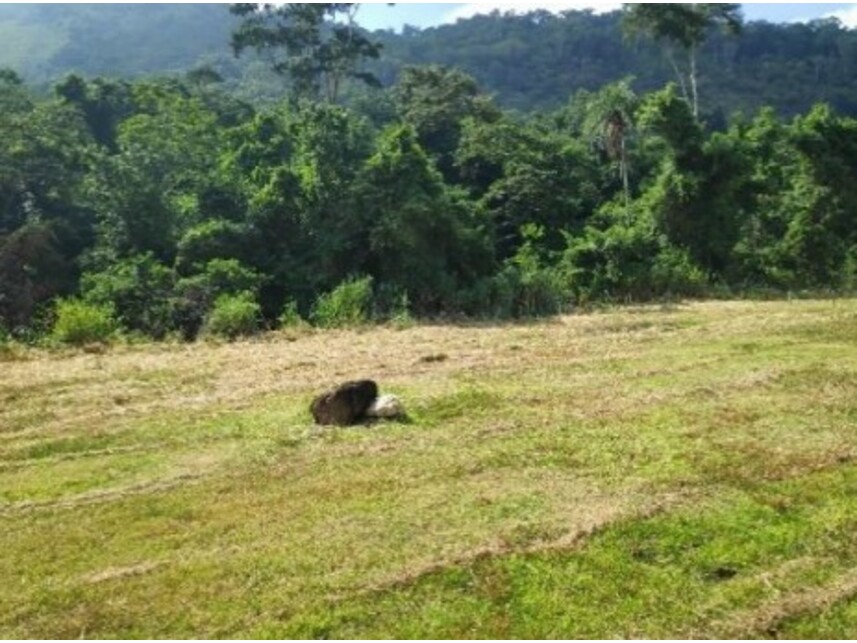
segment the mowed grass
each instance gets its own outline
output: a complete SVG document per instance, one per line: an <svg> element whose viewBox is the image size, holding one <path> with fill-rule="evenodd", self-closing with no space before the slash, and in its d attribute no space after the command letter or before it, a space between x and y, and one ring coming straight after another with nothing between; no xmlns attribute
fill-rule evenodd
<svg viewBox="0 0 857 643"><path fill-rule="evenodd" d="M757 637L850 638L857 634L857 300L789 302L718 302L623 308L520 325L441 325L274 335L239 343L117 347L103 353L9 353L0 367L0 637L148 637L549 637ZM312 396L336 382L370 376L405 400L409 421L337 429L314 427L307 409Z"/></svg>

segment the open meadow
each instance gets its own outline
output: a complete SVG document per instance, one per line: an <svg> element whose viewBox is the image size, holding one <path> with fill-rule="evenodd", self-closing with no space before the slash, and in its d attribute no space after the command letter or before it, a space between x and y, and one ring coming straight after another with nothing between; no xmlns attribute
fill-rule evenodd
<svg viewBox="0 0 857 643"><path fill-rule="evenodd" d="M0 637L77 638L180 637L475 637L672 637L849 638L857 635L857 300L718 302L619 308L522 324L424 325L341 331L284 331L237 343L157 344L86 351L7 353L0 361ZM403 399L410 421L344 428L314 427L307 406L314 395L339 382L366 376Z"/></svg>

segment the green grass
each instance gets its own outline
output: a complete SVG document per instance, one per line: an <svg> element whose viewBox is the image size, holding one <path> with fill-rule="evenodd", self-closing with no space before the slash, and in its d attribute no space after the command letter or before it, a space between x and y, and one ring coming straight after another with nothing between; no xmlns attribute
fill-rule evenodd
<svg viewBox="0 0 857 643"><path fill-rule="evenodd" d="M781 639L853 639L857 630L857 600L852 598L848 600L842 600L830 608L819 610L807 616L801 616L785 621L778 633Z"/></svg>
<svg viewBox="0 0 857 643"><path fill-rule="evenodd" d="M743 637L759 633L775 635L777 624L764 623L766 629L758 633L761 617L729 620L737 611L762 607L794 587L821 586L852 570L857 562L857 468L851 467L835 473L809 476L801 481L761 486L751 492L725 494L691 509L683 509L648 519L623 522L592 538L581 550L526 554L512 553L433 573L405 587L382 591L357 601L335 603L284 626L255 632L260 636L293 637L343 636L348 638L411 637L446 638L473 637L510 638L629 638L713 635Z"/></svg>
<svg viewBox="0 0 857 643"><path fill-rule="evenodd" d="M286 334L221 345L117 347L103 354L30 352L2 365L9 374L0 384L0 635L7 637L421 637L752 637L849 638L857 629L857 326L857 301L733 302L619 309L522 325L422 326ZM370 375L405 401L409 421L334 429L313 426L307 408L312 395L337 381Z"/></svg>

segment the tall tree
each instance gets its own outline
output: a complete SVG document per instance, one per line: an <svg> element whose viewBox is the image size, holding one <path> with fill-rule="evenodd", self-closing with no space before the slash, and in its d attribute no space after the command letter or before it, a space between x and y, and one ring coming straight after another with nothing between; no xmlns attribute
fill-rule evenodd
<svg viewBox="0 0 857 643"><path fill-rule="evenodd" d="M131 84L126 81L115 81L98 78L88 82L76 74L70 74L54 87L55 93L65 103L76 106L80 111L95 141L113 152L117 152L116 137L119 123L134 113L134 100Z"/></svg>
<svg viewBox="0 0 857 643"><path fill-rule="evenodd" d="M584 134L603 150L612 161L617 163L626 203L630 202L629 161L628 141L635 126L634 116L639 100L630 86L630 80L626 79L606 86L597 92L586 97L584 109L583 128Z"/></svg>
<svg viewBox="0 0 857 643"><path fill-rule="evenodd" d="M273 4L241 3L231 5L230 12L245 19L232 36L232 47L236 57L248 47L272 55L274 71L289 76L296 95L317 99L322 95L328 102L336 102L343 83L347 79L356 79L377 87L379 83L372 74L359 70L359 63L364 59L378 59L382 45L368 39L358 28L354 20L359 5L350 3L295 3Z"/></svg>
<svg viewBox="0 0 857 643"><path fill-rule="evenodd" d="M665 46L666 54L675 72L684 97L692 107L694 117L699 118L697 61L698 51L712 28L720 28L731 33L739 33L743 23L739 4L723 3L635 3L623 5L624 17L624 26L629 33L647 35ZM675 59L673 47L679 47L687 53L688 69L684 74Z"/></svg>
<svg viewBox="0 0 857 643"><path fill-rule="evenodd" d="M442 177L419 144L413 125L390 125L378 138L376 153L368 160L355 183L359 210L365 213L367 232L364 266L366 272L378 280L406 293L417 312L435 314L450 304L457 289L480 274L486 265L490 267L490 253L467 207L444 184Z"/></svg>
<svg viewBox="0 0 857 643"><path fill-rule="evenodd" d="M481 92L474 78L459 70L433 65L422 67L405 67L394 89L394 96L401 119L413 126L418 136L419 145L433 157L447 181L454 182L457 178L453 157L461 136L462 125L467 116L484 123L496 122L501 114L488 95Z"/></svg>
<svg viewBox="0 0 857 643"><path fill-rule="evenodd" d="M150 252L160 261L169 262L175 257L175 242L187 229L209 216L200 210L204 203L198 196L209 184L209 176L224 145L223 130L217 130L217 118L197 97L187 96L183 87L167 81L150 81L133 86L133 100L138 112L121 122L116 131L116 154L102 154L93 164L87 190L99 217L99 252L107 263L122 257Z"/></svg>

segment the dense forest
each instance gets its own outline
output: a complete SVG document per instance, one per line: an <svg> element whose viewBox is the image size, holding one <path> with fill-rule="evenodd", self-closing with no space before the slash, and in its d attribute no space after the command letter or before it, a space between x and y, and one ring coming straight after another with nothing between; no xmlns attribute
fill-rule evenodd
<svg viewBox="0 0 857 643"><path fill-rule="evenodd" d="M383 58L368 65L386 87L394 84L404 66L438 64L455 67L473 76L484 91L494 96L498 105L523 111L555 109L565 104L570 94L579 89L591 90L633 76L635 91L654 91L673 79L673 72L660 47L645 39L628 38L621 27L621 12L600 15L572 10L558 15L543 11L520 15L494 13L430 29L405 28L401 34L382 30L372 34L383 46ZM200 66L210 66L222 76L230 92L256 105L273 103L285 95L285 84L271 73L265 61L249 54L236 60L229 48L229 37L240 21L221 4L68 4L64 5L0 4L0 67L11 67L28 83L48 93L52 85L71 72L85 77L134 78L149 75L178 75ZM740 39L714 32L703 46L699 62L703 107L710 123L721 123L737 109L749 114L767 104L786 117L806 112L815 102L825 101L844 114L857 116L857 31L843 28L834 18L802 24L747 23Z"/></svg>
<svg viewBox="0 0 857 643"><path fill-rule="evenodd" d="M25 341L93 341L116 332L151 337L242 334L262 327L351 324L370 318L404 320L414 316L516 317L555 313L584 303L769 291L854 289L857 281L857 121L834 99L792 114L807 98L715 120L711 106L736 100L713 69L753 65L793 29L750 24L740 34L736 5L628 5L699 13L699 28L659 32L665 15L626 7L622 24L636 36L647 72L601 84L623 68L599 30L617 29L619 16L538 14L520 19L491 16L420 34L406 32L399 44L325 22L341 5L292 5L276 16L261 15L255 5L236 5L232 45L259 64L267 47L284 55L277 67L291 88L281 100L263 106L244 100L214 67L199 67L181 75L132 79L64 77L43 96L9 68L0 73L0 336ZM474 36L459 51L479 72L438 65L404 66L387 87L383 81L408 42L470 29ZM570 76L550 75L540 66L562 24L587 25L578 53L602 50L602 65L583 63L587 89L576 89ZM808 54L829 31L843 42L853 35L827 23L806 27L807 48L790 69L814 74L820 87L855 85L848 56L836 54L836 65ZM479 48L500 28L520 43L517 65L487 65L513 53ZM281 42L259 37L259 28L278 19L306 22ZM486 88L503 76L509 102L556 105L526 112L506 109ZM759 79L756 96L770 91L787 98L796 81ZM676 76L665 61L667 50L680 62ZM561 101L537 89L550 83Z"/></svg>
<svg viewBox="0 0 857 643"><path fill-rule="evenodd" d="M644 39L629 38L622 32L620 12L594 16L590 12L568 11L558 15L543 10L522 15L495 13L428 30L405 29L402 34L382 34L386 57L379 66L382 78L391 83L402 66L417 64L441 64L457 67L472 75L505 106L522 110L556 108L566 102L569 92L578 89L595 89L628 76L634 77L637 91L653 91L672 79L673 73L659 46ZM740 109L748 113L764 105L774 106L780 114L793 115L806 111L818 100L826 101L844 113L857 115L857 32L843 28L835 18L808 23L776 24L753 22L745 25L741 39L713 32L700 53L700 75L707 113L728 114Z"/></svg>
<svg viewBox="0 0 857 643"><path fill-rule="evenodd" d="M238 22L229 14L227 5L205 4L142 4L0 4L0 65L15 69L22 77L33 83L44 83L58 80L67 73L73 72L88 76L124 77L174 72L190 69L207 56L228 54L229 35Z"/></svg>

